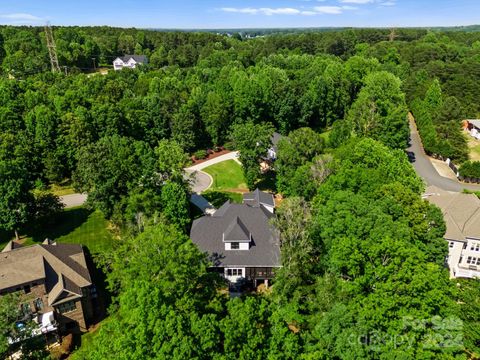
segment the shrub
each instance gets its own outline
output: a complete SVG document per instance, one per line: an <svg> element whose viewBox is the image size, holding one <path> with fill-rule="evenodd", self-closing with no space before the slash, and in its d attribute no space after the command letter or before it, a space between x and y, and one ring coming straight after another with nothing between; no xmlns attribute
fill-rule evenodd
<svg viewBox="0 0 480 360"><path fill-rule="evenodd" d="M224 144L224 148L230 151L234 151L235 150L235 146L233 142L227 142Z"/></svg>
<svg viewBox="0 0 480 360"><path fill-rule="evenodd" d="M478 161L472 162L474 161L467 161L460 166L459 172L462 177L469 178L473 178L480 179L480 162Z"/></svg>
<svg viewBox="0 0 480 360"><path fill-rule="evenodd" d="M207 151L205 150L199 150L194 153L194 155L195 159L199 160L204 159L207 157Z"/></svg>

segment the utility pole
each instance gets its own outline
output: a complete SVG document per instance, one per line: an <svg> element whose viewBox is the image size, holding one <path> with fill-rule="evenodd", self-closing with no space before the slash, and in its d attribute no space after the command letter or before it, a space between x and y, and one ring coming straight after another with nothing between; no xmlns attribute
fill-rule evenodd
<svg viewBox="0 0 480 360"><path fill-rule="evenodd" d="M59 66L55 42L50 24L48 22L45 26L45 30L47 46L49 54L52 71L53 72L60 72L60 68Z"/></svg>

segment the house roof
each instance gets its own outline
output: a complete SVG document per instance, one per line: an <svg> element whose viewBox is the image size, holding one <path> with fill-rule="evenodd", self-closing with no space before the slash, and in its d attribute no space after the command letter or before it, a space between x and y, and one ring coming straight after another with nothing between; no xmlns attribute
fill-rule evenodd
<svg viewBox="0 0 480 360"><path fill-rule="evenodd" d="M273 148L276 153L278 145L279 141L284 137L282 135L276 132L274 132L271 139L272 141Z"/></svg>
<svg viewBox="0 0 480 360"><path fill-rule="evenodd" d="M249 231L237 215L232 222L228 226L226 230L223 234L223 242L250 242L250 235L251 235Z"/></svg>
<svg viewBox="0 0 480 360"><path fill-rule="evenodd" d="M477 128L480 129L480 120L476 119L471 119L473 120L467 120L468 122Z"/></svg>
<svg viewBox="0 0 480 360"><path fill-rule="evenodd" d="M0 290L6 289L23 285L39 280L44 280L49 293L60 287L74 292L78 292L80 288L91 285L91 280L82 246L74 244L48 244L44 243L25 247L19 247L9 250L9 244L0 254ZM62 285L58 285L60 281Z"/></svg>
<svg viewBox="0 0 480 360"><path fill-rule="evenodd" d="M136 63L141 63L145 64L148 63L148 59L147 56L143 55L125 55L122 57L118 57L125 63L127 63L130 59L134 59Z"/></svg>
<svg viewBox="0 0 480 360"><path fill-rule="evenodd" d="M236 204L227 202L211 216L205 216L198 219L193 222L190 234L192 241L203 251L208 253L211 261L215 267L234 266L256 266L275 267L280 266L280 250L278 237L269 222L273 215L262 206L256 207L252 207L245 204ZM224 233L228 233L230 230L235 232L235 237L244 235L247 233L251 234L251 245L249 250L225 250L225 245L223 241L222 242Z"/></svg>
<svg viewBox="0 0 480 360"><path fill-rule="evenodd" d="M243 196L243 202L248 205L252 206L256 206L265 205L274 207L275 205L274 198L272 194L261 191L258 188L254 191L249 193L245 193Z"/></svg>
<svg viewBox="0 0 480 360"><path fill-rule="evenodd" d="M447 228L445 238L453 240L465 241L467 237L470 238L480 238L480 200L476 195L450 192L431 186L426 190L425 198L431 203L436 205L442 210Z"/></svg>

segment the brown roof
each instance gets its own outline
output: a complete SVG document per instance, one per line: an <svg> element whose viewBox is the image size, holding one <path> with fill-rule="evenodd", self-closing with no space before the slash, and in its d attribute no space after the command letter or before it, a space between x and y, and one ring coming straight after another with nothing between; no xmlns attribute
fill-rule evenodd
<svg viewBox="0 0 480 360"><path fill-rule="evenodd" d="M91 278L87 266L83 249L81 245L67 244L41 244L16 248L12 250L8 250L8 245L0 254L0 290L14 287L40 280L45 280L48 292L62 288L77 293L79 288L91 285Z"/></svg>
<svg viewBox="0 0 480 360"><path fill-rule="evenodd" d="M447 239L464 241L467 238L480 238L480 200L476 195L450 192L432 186L426 189L425 198L431 203L437 205L442 211L446 224L447 230L445 236Z"/></svg>

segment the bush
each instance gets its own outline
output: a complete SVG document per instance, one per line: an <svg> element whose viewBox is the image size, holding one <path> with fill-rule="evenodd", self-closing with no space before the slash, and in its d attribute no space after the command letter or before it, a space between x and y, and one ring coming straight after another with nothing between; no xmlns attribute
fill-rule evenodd
<svg viewBox="0 0 480 360"><path fill-rule="evenodd" d="M194 153L194 155L195 159L199 160L204 159L207 157L207 151L205 150L199 150Z"/></svg>
<svg viewBox="0 0 480 360"><path fill-rule="evenodd" d="M467 161L460 166L459 172L462 177L469 178L473 178L480 179L480 162L476 161L475 162L469 161Z"/></svg>
<svg viewBox="0 0 480 360"><path fill-rule="evenodd" d="M235 150L235 146L233 142L227 142L224 144L224 148L230 151L234 151Z"/></svg>

